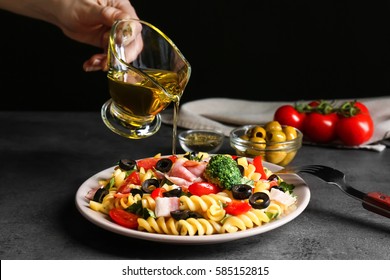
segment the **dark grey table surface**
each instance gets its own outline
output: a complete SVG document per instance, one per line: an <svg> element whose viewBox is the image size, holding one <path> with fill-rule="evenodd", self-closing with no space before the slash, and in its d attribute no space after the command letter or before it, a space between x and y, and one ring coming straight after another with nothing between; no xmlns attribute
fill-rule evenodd
<svg viewBox="0 0 390 280"><path fill-rule="evenodd" d="M171 154L172 127L163 125L160 131L153 137L142 140L128 140L113 133L105 127L98 112L0 112L0 173L1 177L0 214L0 259L86 259L90 260L111 259L218 259L309 260L362 260L390 260L390 219L365 210L360 202L345 195L338 189L308 175L302 175L311 190L311 200L304 212L292 221L278 228L262 234L226 243L206 245L184 245L166 244L129 238L103 229L85 219L75 207L75 194L82 183L92 175L115 164L119 158L144 158L158 153ZM292 163L298 165L311 163L328 165L346 172L349 183L364 192L377 191L390 194L390 151L377 152L365 150L345 150L304 145ZM220 152L233 153L227 139Z"/></svg>

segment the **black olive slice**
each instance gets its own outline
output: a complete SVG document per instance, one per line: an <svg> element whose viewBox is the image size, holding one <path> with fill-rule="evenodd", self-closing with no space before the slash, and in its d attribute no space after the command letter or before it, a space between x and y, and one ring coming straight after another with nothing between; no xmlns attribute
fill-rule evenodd
<svg viewBox="0 0 390 280"><path fill-rule="evenodd" d="M134 196L138 194L142 197L143 193L142 190L138 189L131 189L130 193Z"/></svg>
<svg viewBox="0 0 390 280"><path fill-rule="evenodd" d="M163 158L158 161L157 161L156 165L156 169L162 172L168 172L171 168L173 163L171 159L167 158Z"/></svg>
<svg viewBox="0 0 390 280"><path fill-rule="evenodd" d="M150 193L155 189L159 187L159 181L157 179L151 178L146 180L142 183L141 188L144 193Z"/></svg>
<svg viewBox="0 0 390 280"><path fill-rule="evenodd" d="M126 171L134 169L136 165L136 161L135 160L127 159L121 159L119 162L119 166L121 169Z"/></svg>
<svg viewBox="0 0 390 280"><path fill-rule="evenodd" d="M182 189L179 187L180 188L176 188L169 191L163 192L163 196L166 197L180 197L182 193Z"/></svg>
<svg viewBox="0 0 390 280"><path fill-rule="evenodd" d="M200 213L192 211L189 211L189 218L193 218L197 219L199 218L203 218L203 217Z"/></svg>
<svg viewBox="0 0 390 280"><path fill-rule="evenodd" d="M188 218L189 218L189 210L174 210L176 211L171 211L170 213L173 219L174 218L176 220L184 220Z"/></svg>
<svg viewBox="0 0 390 280"><path fill-rule="evenodd" d="M249 202L252 207L256 209L263 209L269 206L270 204L270 199L268 195L266 193L262 192L255 192L257 193L253 193L249 198Z"/></svg>
<svg viewBox="0 0 390 280"><path fill-rule="evenodd" d="M240 171L241 175L244 175L245 168L243 167L245 166L243 166L239 164L237 165Z"/></svg>
<svg viewBox="0 0 390 280"><path fill-rule="evenodd" d="M203 216L196 212L195 212L188 210L174 210L176 211L171 211L170 213L173 219L174 218L176 220L185 220L189 218L203 218Z"/></svg>
<svg viewBox="0 0 390 280"><path fill-rule="evenodd" d="M252 193L252 187L246 184L236 184L238 185L233 185L231 190L232 192L233 197L236 199L245 199L249 198Z"/></svg>
<svg viewBox="0 0 390 280"><path fill-rule="evenodd" d="M279 179L279 177L275 174L273 174L269 176L267 180L270 181L278 181Z"/></svg>
<svg viewBox="0 0 390 280"><path fill-rule="evenodd" d="M108 190L103 187L101 188L100 188L96 191L94 195L93 200L94 201L101 203L103 200L104 196L106 196L109 192Z"/></svg>

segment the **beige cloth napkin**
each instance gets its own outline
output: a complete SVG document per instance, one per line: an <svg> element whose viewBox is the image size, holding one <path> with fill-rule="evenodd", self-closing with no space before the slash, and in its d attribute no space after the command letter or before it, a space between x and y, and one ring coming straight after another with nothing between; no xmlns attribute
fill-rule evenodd
<svg viewBox="0 0 390 280"><path fill-rule="evenodd" d="M207 129L218 130L229 136L231 130L238 126L249 124L260 124L265 123L273 119L274 113L279 106L286 104L294 105L294 102L275 102L243 100L228 98L205 98L181 104L178 122L178 126L187 129ZM369 98L359 98L358 100L364 103L368 108L372 116L374 123L374 134L370 141L362 145L355 147L347 147L337 144L330 145L341 148L353 148L368 149L376 151L383 151L386 147L384 140L390 141L390 96L385 97ZM166 110L161 114L163 123L169 124L173 124L172 111ZM354 99L339 99L335 102L351 101ZM311 143L304 142L307 144L315 144Z"/></svg>

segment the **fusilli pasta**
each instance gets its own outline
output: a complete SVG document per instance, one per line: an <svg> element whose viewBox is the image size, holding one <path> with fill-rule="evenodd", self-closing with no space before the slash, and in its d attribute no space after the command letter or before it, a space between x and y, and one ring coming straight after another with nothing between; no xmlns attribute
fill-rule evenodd
<svg viewBox="0 0 390 280"><path fill-rule="evenodd" d="M293 186L282 188L283 180L274 175L272 179L266 179L273 174L270 170L265 168L263 173L256 172L256 167L244 157L238 157L236 163L243 166L242 180L245 187L247 197L242 197L234 187L209 190L204 190L197 192L186 185L182 188L180 182L185 181L184 177L177 176L177 174L158 172L155 167L146 170L142 167L134 167L134 170L122 170L118 165L113 171L111 177L100 181L105 195L94 200L90 199L90 208L108 215L113 208L124 210L133 214L138 222L134 226L137 230L152 233L175 235L201 236L206 235L230 233L247 230L270 222L285 214L290 213L296 206L296 198L292 192ZM199 158L206 161L187 162L189 159L183 157L174 171L178 171L185 166L193 168L202 168L202 164L207 164L208 155L204 153L199 153ZM149 179L156 179L158 183L155 190L142 188L142 183ZM204 177L196 173L200 182L205 181ZM267 194L267 196L259 196L259 192ZM130 178L129 174L137 175ZM268 202L262 205L263 200ZM239 208L240 203L244 210ZM262 179L261 176L268 176ZM188 174L189 170L184 171Z"/></svg>

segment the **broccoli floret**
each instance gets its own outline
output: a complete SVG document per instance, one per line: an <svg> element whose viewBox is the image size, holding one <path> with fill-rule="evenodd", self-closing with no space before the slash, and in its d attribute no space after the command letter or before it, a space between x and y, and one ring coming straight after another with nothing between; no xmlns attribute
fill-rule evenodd
<svg viewBox="0 0 390 280"><path fill-rule="evenodd" d="M220 188L230 190L232 186L241 183L243 177L239 168L236 161L228 155L218 154L211 157L205 169L204 174L205 179L211 183L218 185Z"/></svg>

